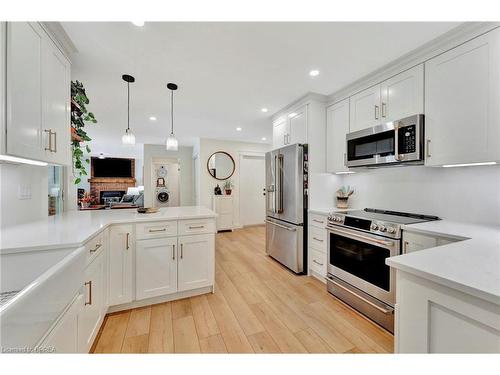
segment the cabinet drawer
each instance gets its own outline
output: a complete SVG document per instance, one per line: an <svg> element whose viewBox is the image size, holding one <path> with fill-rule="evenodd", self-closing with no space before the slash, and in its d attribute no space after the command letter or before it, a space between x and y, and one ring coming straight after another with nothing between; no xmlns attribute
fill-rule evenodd
<svg viewBox="0 0 500 375"><path fill-rule="evenodd" d="M202 234L209 234L215 232L215 225L213 219L196 219L194 220L187 220L179 221L179 236L185 235Z"/></svg>
<svg viewBox="0 0 500 375"><path fill-rule="evenodd" d="M327 256L326 254L310 248L309 251L309 269L324 277L326 277L327 264Z"/></svg>
<svg viewBox="0 0 500 375"><path fill-rule="evenodd" d="M321 228L325 228L327 224L327 216L320 215L318 214L314 214L310 213L309 216L309 224L316 227Z"/></svg>
<svg viewBox="0 0 500 375"><path fill-rule="evenodd" d="M86 263L89 264L100 252L104 245L104 233L102 232L95 236L85 243L85 247L87 256L87 260Z"/></svg>
<svg viewBox="0 0 500 375"><path fill-rule="evenodd" d="M178 227L177 225L177 221L165 221L163 222L158 222L140 223L136 224L136 237L138 240L143 239L149 239L165 237L177 236Z"/></svg>
<svg viewBox="0 0 500 375"><path fill-rule="evenodd" d="M315 249L320 251L326 253L327 247L327 233L326 229L320 229L316 227L310 226L309 227L308 240L309 246L315 248Z"/></svg>

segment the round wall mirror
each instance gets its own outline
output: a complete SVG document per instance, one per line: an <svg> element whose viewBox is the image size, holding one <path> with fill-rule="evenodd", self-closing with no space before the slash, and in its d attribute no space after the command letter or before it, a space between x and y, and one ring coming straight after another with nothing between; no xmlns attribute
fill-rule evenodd
<svg viewBox="0 0 500 375"><path fill-rule="evenodd" d="M234 160L230 154L226 152L222 151L217 151L210 156L207 162L207 169L211 176L218 180L225 180L231 177L235 170L235 164Z"/></svg>

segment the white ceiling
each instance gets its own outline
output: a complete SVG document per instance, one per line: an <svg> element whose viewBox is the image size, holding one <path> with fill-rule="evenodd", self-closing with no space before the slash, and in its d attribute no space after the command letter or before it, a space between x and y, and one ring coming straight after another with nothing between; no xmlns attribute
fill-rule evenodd
<svg viewBox="0 0 500 375"><path fill-rule="evenodd" d="M125 73L135 76L137 82L131 86L131 127L138 143L162 144L170 130L170 100L167 82L178 83L179 89L175 94L175 132L182 144L190 145L195 137L204 137L259 142L265 136L270 143L272 135L269 116L309 91L328 95L455 27L459 23L376 23L372 22L352 23L181 23L163 22L147 23L142 28L127 22L63 22L63 26L78 51L72 58L72 78L83 81L91 101L89 107L95 114L99 124L90 125L94 152L115 153L121 146L121 137L126 127L126 85L120 77ZM307 74L312 68L321 71L318 77L312 78ZM270 110L266 115L260 111L263 106ZM156 122L149 121L149 116L157 116ZM237 132L235 127L242 127L243 131Z"/></svg>

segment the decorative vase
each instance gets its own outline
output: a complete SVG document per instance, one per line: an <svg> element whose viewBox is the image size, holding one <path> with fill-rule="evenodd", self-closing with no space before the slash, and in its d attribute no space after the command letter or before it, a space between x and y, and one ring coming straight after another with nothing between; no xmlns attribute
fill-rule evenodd
<svg viewBox="0 0 500 375"><path fill-rule="evenodd" d="M226 196L227 195L231 195L232 190L230 189L225 189Z"/></svg>
<svg viewBox="0 0 500 375"><path fill-rule="evenodd" d="M82 200L81 205L81 207L84 208L89 208L90 206L90 202L83 202Z"/></svg>
<svg viewBox="0 0 500 375"><path fill-rule="evenodd" d="M348 198L350 197L337 197L337 208L343 209L347 209L348 207Z"/></svg>
<svg viewBox="0 0 500 375"><path fill-rule="evenodd" d="M214 194L217 195L222 195L222 193L221 189L218 184L217 185L214 189Z"/></svg>

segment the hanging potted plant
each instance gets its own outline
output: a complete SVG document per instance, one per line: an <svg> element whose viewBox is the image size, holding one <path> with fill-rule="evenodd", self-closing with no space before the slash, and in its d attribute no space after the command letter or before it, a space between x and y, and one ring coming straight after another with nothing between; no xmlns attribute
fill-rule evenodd
<svg viewBox="0 0 500 375"><path fill-rule="evenodd" d="M82 83L77 80L75 82L71 81L71 139L73 163L73 174L75 178L74 183L78 185L81 181L82 176L87 175L86 168L86 164L90 163L89 157L83 160L83 143L91 141L91 138L89 137L84 129L86 122L97 123L93 113L88 111L86 107L89 103L89 100L86 94L85 89ZM92 152L88 144L84 146L87 153Z"/></svg>
<svg viewBox="0 0 500 375"><path fill-rule="evenodd" d="M224 186L225 194L227 195L231 195L232 191L233 184L232 183L229 179L224 182Z"/></svg>

